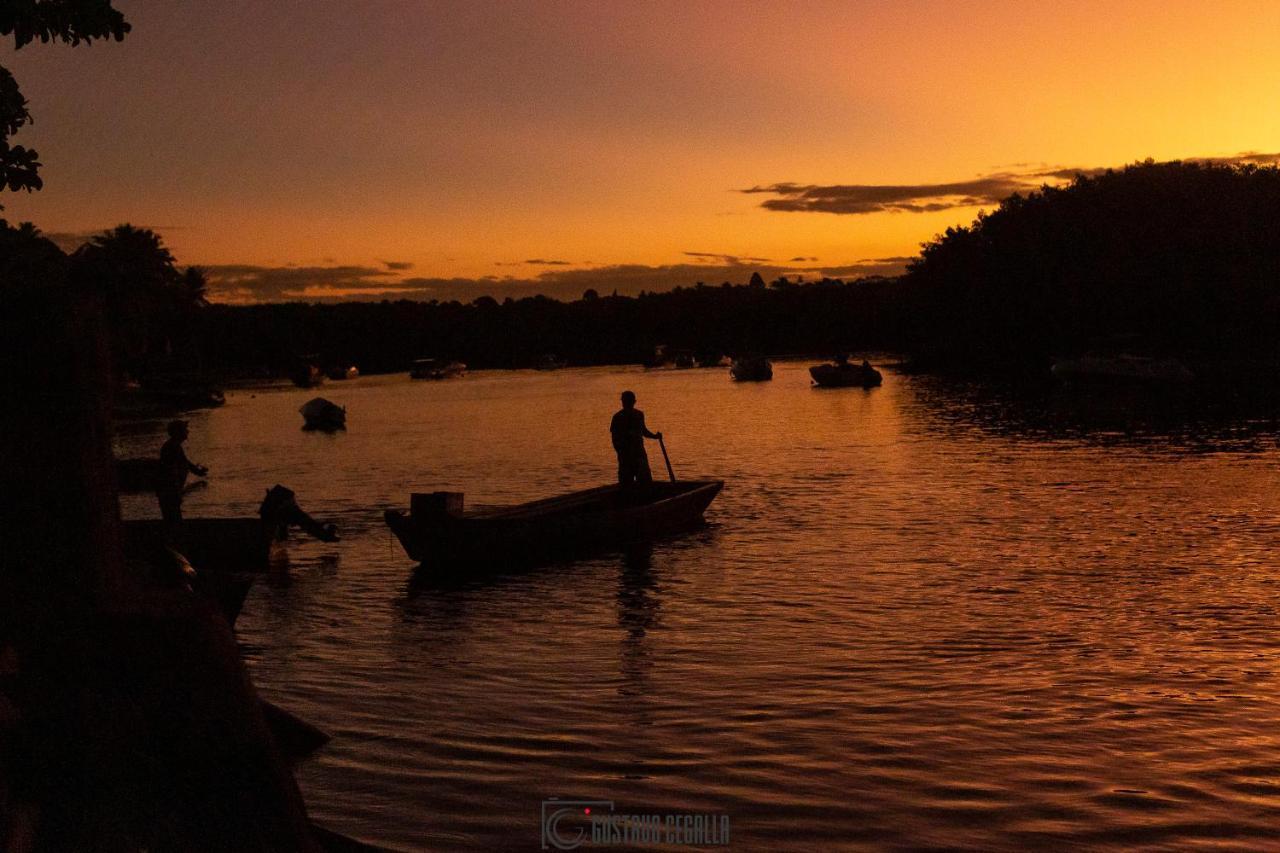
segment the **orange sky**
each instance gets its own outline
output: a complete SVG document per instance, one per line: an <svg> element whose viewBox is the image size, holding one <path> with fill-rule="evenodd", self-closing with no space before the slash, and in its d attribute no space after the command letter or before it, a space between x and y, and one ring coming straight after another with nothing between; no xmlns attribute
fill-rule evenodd
<svg viewBox="0 0 1280 853"><path fill-rule="evenodd" d="M746 267L825 269L848 275L856 262L912 255L922 240L973 217L977 208L921 194L905 204L943 210L834 213L763 209L760 203L778 196L738 190L787 182L817 187L950 184L998 173L1279 150L1280 3L1147 3L565 2L184 2L116 0L134 29L124 42L75 48L35 44L3 56L29 99L36 122L14 138L41 153L46 187L40 194L3 196L7 218L31 221L63 239L125 221L158 228L183 263L211 264L226 297L245 299L388 290L399 282L428 295L539 290L576 295L592 277L626 291L696 280L738 280Z"/></svg>

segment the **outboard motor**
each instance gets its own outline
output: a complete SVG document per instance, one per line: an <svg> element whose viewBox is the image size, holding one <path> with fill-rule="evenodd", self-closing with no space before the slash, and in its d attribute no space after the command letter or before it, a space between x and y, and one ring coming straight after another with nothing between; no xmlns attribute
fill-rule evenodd
<svg viewBox="0 0 1280 853"><path fill-rule="evenodd" d="M289 526L297 526L315 538L328 542L337 541L338 537L336 524L320 524L298 506L294 491L278 484L267 490L258 514L266 522L274 527L276 539L285 539Z"/></svg>

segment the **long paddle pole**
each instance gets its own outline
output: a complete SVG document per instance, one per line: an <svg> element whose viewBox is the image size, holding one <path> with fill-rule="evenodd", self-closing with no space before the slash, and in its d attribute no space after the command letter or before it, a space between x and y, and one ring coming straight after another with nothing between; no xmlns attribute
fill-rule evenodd
<svg viewBox="0 0 1280 853"><path fill-rule="evenodd" d="M673 471L665 445L663 438L659 436L659 443L669 475L671 481L676 483L676 478Z"/></svg>

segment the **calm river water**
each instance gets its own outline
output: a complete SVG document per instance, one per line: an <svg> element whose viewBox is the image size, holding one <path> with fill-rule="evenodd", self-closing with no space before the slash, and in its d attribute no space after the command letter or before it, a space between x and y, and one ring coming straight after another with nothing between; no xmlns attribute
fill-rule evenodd
<svg viewBox="0 0 1280 853"><path fill-rule="evenodd" d="M340 524L341 543L291 542L289 579L259 584L251 592L237 630L261 693L332 733L333 741L298 771L312 815L333 828L398 850L539 849L541 800L548 797L612 800L621 813L728 813L733 850L1090 847L1259 848L1280 833L1280 661L1276 427L1270 420L1199 413L1193 403L1051 392L1022 398L887 371L881 389L810 390L803 363L781 363L771 384L732 384L723 370L572 369L555 372L479 372L445 383L372 376L319 391L349 409L349 432L332 436L302 432L297 408L314 393L290 388L234 391L223 408L193 415L189 456L211 467L210 485L188 498L187 515L250 515L266 486L284 482L314 516ZM724 478L705 530L642 550L453 587L411 582L411 565L380 519L385 507L406 507L410 491L464 490L469 504L525 500L609 481L615 470L606 427L623 388L635 389L652 429L663 429L677 476ZM117 441L126 456L155 452L161 422L123 429ZM129 498L127 515L155 515L152 499Z"/></svg>

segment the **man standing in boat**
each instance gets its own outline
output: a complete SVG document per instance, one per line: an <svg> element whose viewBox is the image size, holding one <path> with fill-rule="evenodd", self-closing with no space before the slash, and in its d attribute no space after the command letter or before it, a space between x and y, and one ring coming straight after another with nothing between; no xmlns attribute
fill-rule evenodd
<svg viewBox="0 0 1280 853"><path fill-rule="evenodd" d="M646 426L643 412L635 408L636 398L634 393L628 390L621 393L622 408L613 416L610 428L613 446L617 454L619 483L624 488L653 481L643 439L660 439L663 434L649 431Z"/></svg>
<svg viewBox="0 0 1280 853"><path fill-rule="evenodd" d="M191 462L187 457L182 445L188 437L188 425L186 421L174 420L168 424L169 439L163 445L160 452L160 468L156 490L163 521L167 524L176 524L182 521L181 506L188 472L204 477L208 468Z"/></svg>

